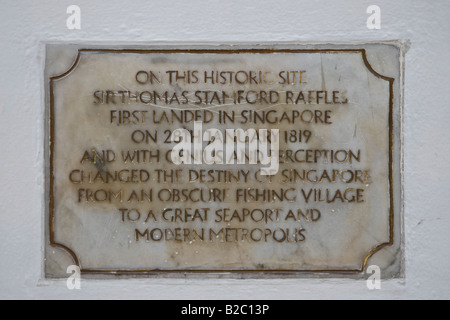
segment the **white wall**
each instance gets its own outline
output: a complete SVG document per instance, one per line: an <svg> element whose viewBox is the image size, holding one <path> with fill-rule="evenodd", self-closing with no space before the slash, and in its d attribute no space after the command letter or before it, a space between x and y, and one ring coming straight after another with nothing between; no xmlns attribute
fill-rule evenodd
<svg viewBox="0 0 450 320"><path fill-rule="evenodd" d="M184 0L94 1L82 0L24 1L3 0L0 15L0 126L1 156L0 177L1 181L0 204L0 298L239 298L284 299L326 298L450 298L450 249L449 181L450 131L449 93L450 51L450 1L425 1L412 0L380 1L351 0L345 1L232 0L188 1ZM169 41L222 42L233 41L372 41L393 39L410 40L411 46L406 55L404 124L404 162L406 275L404 280L383 281L381 290L369 291L364 281L329 279L273 280L210 280L162 279L107 281L84 281L80 291L68 291L64 281L41 281L44 192L44 108L43 79L44 43L58 41ZM374 3L381 7L382 30L369 30L366 26L366 7ZM66 25L66 7L72 4L80 5L82 17L81 30L67 30Z"/></svg>

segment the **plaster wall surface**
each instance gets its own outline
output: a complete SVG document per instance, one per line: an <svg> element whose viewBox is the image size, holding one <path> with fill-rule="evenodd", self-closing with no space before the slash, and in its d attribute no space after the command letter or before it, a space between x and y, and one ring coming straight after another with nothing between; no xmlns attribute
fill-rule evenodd
<svg viewBox="0 0 450 320"><path fill-rule="evenodd" d="M410 0L384 1L349 0L345 1L287 1L230 0L226 1L175 0L99 1L9 1L1 0L2 10L0 14L0 136L1 154L0 178L0 298L63 299L91 298L202 299L247 299L365 298L370 299L426 298L450 298L450 251L449 180L450 134L449 89L450 57L449 52L450 2L445 0L429 1ZM42 280L42 246L45 202L44 117L45 111L43 81L45 43L64 42L88 43L97 42L201 42L348 42L403 40L409 47L405 60L404 117L403 123L404 145L404 201L405 279L382 281L381 290L368 290L365 281L345 279L180 279L84 280L81 290L68 290L64 280ZM70 30L66 28L67 6L75 4L81 8L81 30ZM381 30L368 30L366 8L373 3L381 7Z"/></svg>

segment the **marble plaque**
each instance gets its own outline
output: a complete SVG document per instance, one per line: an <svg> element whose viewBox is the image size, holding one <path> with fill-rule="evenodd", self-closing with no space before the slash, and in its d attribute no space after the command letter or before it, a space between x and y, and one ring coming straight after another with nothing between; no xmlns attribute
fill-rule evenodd
<svg viewBox="0 0 450 320"><path fill-rule="evenodd" d="M382 277L398 277L402 275L401 127L402 45L394 42L381 44L276 45L130 46L47 45L45 77L48 129L46 152L48 161L46 233L44 270L47 277L65 277L67 265L77 265L84 276L162 276L186 274L259 277L274 276L340 276L363 277L371 264L380 267Z"/></svg>

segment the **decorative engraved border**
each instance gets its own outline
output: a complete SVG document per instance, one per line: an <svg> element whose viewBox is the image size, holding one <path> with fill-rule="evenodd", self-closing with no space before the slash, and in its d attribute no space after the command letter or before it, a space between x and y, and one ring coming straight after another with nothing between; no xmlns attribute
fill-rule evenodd
<svg viewBox="0 0 450 320"><path fill-rule="evenodd" d="M393 90L394 78L387 77L380 74L373 69L368 60L365 49L284 49L268 48L266 49L78 49L78 54L72 66L65 72L57 76L49 77L50 111L50 141L49 148L50 152L49 203L49 242L51 246L58 247L69 253L72 257L75 264L79 266L82 274L109 274L130 275L168 273L214 273L218 274L235 273L337 273L345 274L358 273L363 273L370 257L383 248L394 244L394 202L393 191L394 187L393 182L393 146L394 141L393 132ZM77 256L73 250L63 244L56 242L54 238L54 153L54 138L55 134L54 117L54 103L53 82L63 78L70 74L78 65L80 61L81 54L86 52L99 53L126 53L145 54L158 53L221 54L235 54L246 53L261 54L286 53L360 53L367 69L377 77L389 82L389 114L388 118L389 126L389 198L390 205L389 212L389 241L380 244L374 247L367 253L362 262L360 269L334 269L316 270L274 269L123 269L83 269Z"/></svg>

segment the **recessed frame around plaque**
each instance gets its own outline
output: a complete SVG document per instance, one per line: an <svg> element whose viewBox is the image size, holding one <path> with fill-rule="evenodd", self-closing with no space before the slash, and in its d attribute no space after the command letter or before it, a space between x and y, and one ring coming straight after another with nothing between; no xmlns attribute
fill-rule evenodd
<svg viewBox="0 0 450 320"><path fill-rule="evenodd" d="M319 45L306 47L301 45L231 46L212 47L184 46L111 47L74 46L69 49L63 45L48 47L46 74L48 89L47 101L49 108L48 157L49 161L48 178L47 259L46 276L62 276L60 269L70 261L81 268L82 274L162 275L167 274L200 273L257 276L295 276L321 274L361 277L369 263L380 265L383 277L399 276L402 270L401 245L401 142L400 137L401 109L401 46L396 44L367 44L363 45ZM384 217L385 223L378 226L381 235L363 237L367 247L357 260L340 258L362 249L350 247L359 240L349 241L343 236L348 233L356 237L361 230L347 229L338 241L351 248L339 257L330 258L335 248L327 248L318 257L314 257L315 248L334 245L333 241L320 243L331 229L330 225L343 218L328 222L333 206L320 206L322 229L317 227L321 236L308 236L301 245L308 247L308 239L313 239L314 250L297 252L292 247L282 254L278 243L253 243L246 248L245 240L215 245L204 241L191 244L173 242L166 246L154 241L143 244L142 239L128 242L128 249L122 249L126 242L123 238L114 244L114 239L122 237L137 225L122 228L118 209L124 205L89 203L76 203L75 184L67 182L67 174L74 168L80 170L90 165L77 165L69 159L81 158L80 150L92 148L121 151L127 147L126 139L116 143L110 139L125 126L111 127L106 113L98 114L98 120L92 112L94 92L112 89L146 89L134 77L139 70L157 70L162 74L169 70L240 70L245 68L276 73L276 71L305 69L309 83L294 89L307 91L345 91L353 109L336 112L347 121L331 125L335 131L312 125L307 127L332 150L334 138L355 120L355 131L367 138L376 134L385 135L382 142L373 143L386 147L372 154L381 154L386 165L374 165L376 174L381 174L384 185L374 192L382 199L378 203L375 196L369 199L372 204L359 210ZM205 82L195 85L175 83L168 84L162 81L161 88L151 87L165 91L178 86L177 90L229 90L250 89L244 84L216 88ZM382 119L383 123L375 122L370 130L357 129L357 124L367 122L364 116L345 118L350 113L359 113L357 107L374 109L372 119ZM56 68L60 54L75 57L73 64L67 69ZM125 103L120 108L133 110L142 109L143 104ZM83 133L94 127L95 140L83 139ZM286 83L273 89L279 93L292 88ZM253 105L239 103L232 107L255 109ZM70 148L64 144L68 137L77 139ZM153 124L152 129L168 130L173 128ZM89 216L104 215L101 219L89 223ZM77 242L81 234L90 239L85 243ZM215 224L202 223L195 226L215 228ZM364 152L370 154L370 146L359 145ZM111 232L103 238L96 236L97 232ZM84 118L92 122L78 129ZM258 84L258 90L269 89L267 84ZM358 99L380 95L369 102ZM112 223L112 229L101 223L102 219ZM299 106L280 103L289 110ZM277 259L269 258L264 251L277 255ZM214 212L218 205L209 203L210 211ZM291 204L277 203L278 207L289 208ZM367 87L357 80L367 77ZM118 168L131 168L125 163L119 163ZM338 212L345 212L345 206L335 207ZM164 221L160 227L170 228L171 224ZM152 181L151 188L158 189L159 184ZM207 254L195 256L207 247ZM369 168L373 162L369 159L364 165ZM385 200L385 208L377 211L376 206L382 206ZM199 104L200 109L207 110L209 106ZM74 78L72 85L61 85ZM58 118L65 121L58 129ZM370 237L378 239L368 246ZM379 221L375 219L356 221L356 225L362 221ZM228 254L232 250L240 252L238 259L236 253ZM158 208L155 200L149 206ZM66 257L58 258L61 252L65 252ZM372 59L376 60L376 67L371 66ZM387 197L381 196L383 190L387 191ZM175 206L195 206L189 203ZM381 107L385 109L385 113L376 110ZM152 246L159 246L158 250L152 251ZM352 260L348 265L338 263ZM158 206L166 208L169 204L165 203ZM332 170L326 166L317 169ZM54 248L63 250L54 254ZM225 257L211 259L212 255ZM217 109L225 108L216 104ZM154 214L160 218L161 212Z"/></svg>

